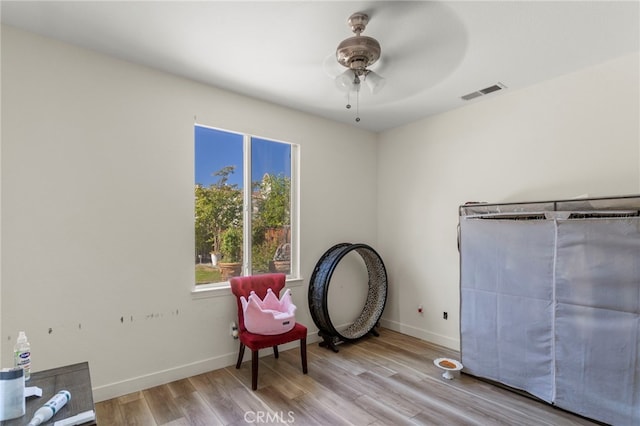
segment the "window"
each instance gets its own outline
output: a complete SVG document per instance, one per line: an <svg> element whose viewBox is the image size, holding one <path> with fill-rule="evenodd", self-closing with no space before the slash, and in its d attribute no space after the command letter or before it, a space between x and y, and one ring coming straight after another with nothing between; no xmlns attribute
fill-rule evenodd
<svg viewBox="0 0 640 426"><path fill-rule="evenodd" d="M234 276L275 272L297 275L297 229L296 225L297 201L296 193L297 145L195 125L195 265L196 285L222 283Z"/></svg>

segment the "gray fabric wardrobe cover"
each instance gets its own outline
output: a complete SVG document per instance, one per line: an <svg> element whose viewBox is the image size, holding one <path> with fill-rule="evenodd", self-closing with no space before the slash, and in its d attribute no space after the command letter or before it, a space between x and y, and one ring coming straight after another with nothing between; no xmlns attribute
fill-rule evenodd
<svg viewBox="0 0 640 426"><path fill-rule="evenodd" d="M582 415L611 424L640 425L640 221L639 217L553 220L481 219L461 216L461 355L466 372L523 390L545 401Z"/></svg>

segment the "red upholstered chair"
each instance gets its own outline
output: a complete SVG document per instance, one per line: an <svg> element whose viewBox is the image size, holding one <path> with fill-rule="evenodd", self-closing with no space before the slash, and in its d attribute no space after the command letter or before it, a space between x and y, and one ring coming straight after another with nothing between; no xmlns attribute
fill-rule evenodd
<svg viewBox="0 0 640 426"><path fill-rule="evenodd" d="M284 288L286 275L275 273L240 277L234 277L230 279L231 289L237 300L238 314L238 326L240 346L236 368L239 369L243 360L245 347L249 348L252 352L252 389L257 390L258 358L258 351L272 346L275 358L278 358L278 346L293 341L300 340L300 350L303 374L307 374L306 340L307 334L307 328L303 325L298 323L288 332L276 335L261 335L252 333L246 330L244 322L241 296L248 298L252 290L263 300L269 287L278 297L280 292Z"/></svg>

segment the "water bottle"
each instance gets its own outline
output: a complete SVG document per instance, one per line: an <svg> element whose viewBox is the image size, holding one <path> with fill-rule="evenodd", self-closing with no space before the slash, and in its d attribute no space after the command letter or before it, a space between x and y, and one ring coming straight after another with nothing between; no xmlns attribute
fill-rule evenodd
<svg viewBox="0 0 640 426"><path fill-rule="evenodd" d="M24 331L20 331L14 348L14 361L16 367L21 367L24 371L24 381L29 380L30 376L31 365L30 352L30 345L27 339L27 337Z"/></svg>

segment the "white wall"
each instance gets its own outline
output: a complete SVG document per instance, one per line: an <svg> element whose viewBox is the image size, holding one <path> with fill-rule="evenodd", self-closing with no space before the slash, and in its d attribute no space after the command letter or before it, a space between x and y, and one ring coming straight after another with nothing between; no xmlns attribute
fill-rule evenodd
<svg viewBox="0 0 640 426"><path fill-rule="evenodd" d="M381 134L379 138L378 197L379 249L388 267L391 279L389 299L382 324L406 333L458 349L459 345L459 260L456 242L457 207L468 201L500 202L562 199L587 194L591 197L636 194L640 192L640 158L639 57L637 53L525 89L485 98L460 109L429 118ZM419 302L426 308L423 315L416 313ZM442 319L443 310L449 313L448 321Z"/></svg>
<svg viewBox="0 0 640 426"><path fill-rule="evenodd" d="M2 349L3 345L2 343L3 339L2 328L3 319L2 312L2 275L2 241L4 241L2 230L2 189L1 178L0 181L0 368L4 368L5 364L1 362L2 360ZM2 84L0 83L0 179L2 175L2 146L1 142L2 138L1 134L2 122L1 118L2 116ZM0 57L0 82L2 81L2 65L1 54ZM2 44L2 31L0 31L0 48ZM14 364L9 364L7 365L11 366Z"/></svg>
<svg viewBox="0 0 640 426"><path fill-rule="evenodd" d="M194 115L203 124L301 144L301 285L293 289L299 320L309 325L311 339L316 331L307 309L306 288L317 259L333 244L346 241L370 243L383 257L391 280L383 325L454 348L458 348L458 254L456 248L457 206L467 201L510 201L640 193L638 54L632 55L520 91L509 91L471 103L466 107L377 135L278 107L9 28L2 27L1 257L0 292L1 365L11 365L11 348L18 330L25 330L32 341L34 370L89 360L96 401L234 363L238 344L228 337L229 322L235 318L235 302L231 296L198 299L190 294L193 272L192 196ZM339 326L355 311L341 291L357 299L364 290L350 287L350 279L361 277L357 259L345 259L332 281L331 307ZM424 304L424 315L417 314L417 304ZM440 319L446 309L450 320Z"/></svg>
<svg viewBox="0 0 640 426"><path fill-rule="evenodd" d="M235 363L238 343L229 337L229 324L237 317L234 297L194 298L191 293L193 278L193 128L195 115L199 123L296 143L301 145L301 257L302 285L293 288L298 319L309 326L311 340L317 331L308 313L306 288L317 259L333 244L346 241L376 244L377 227L377 155L376 134L261 102L9 28L2 27L2 182L1 365L11 366L11 352L18 330L25 330L32 345L33 371L89 360L96 401Z"/></svg>

